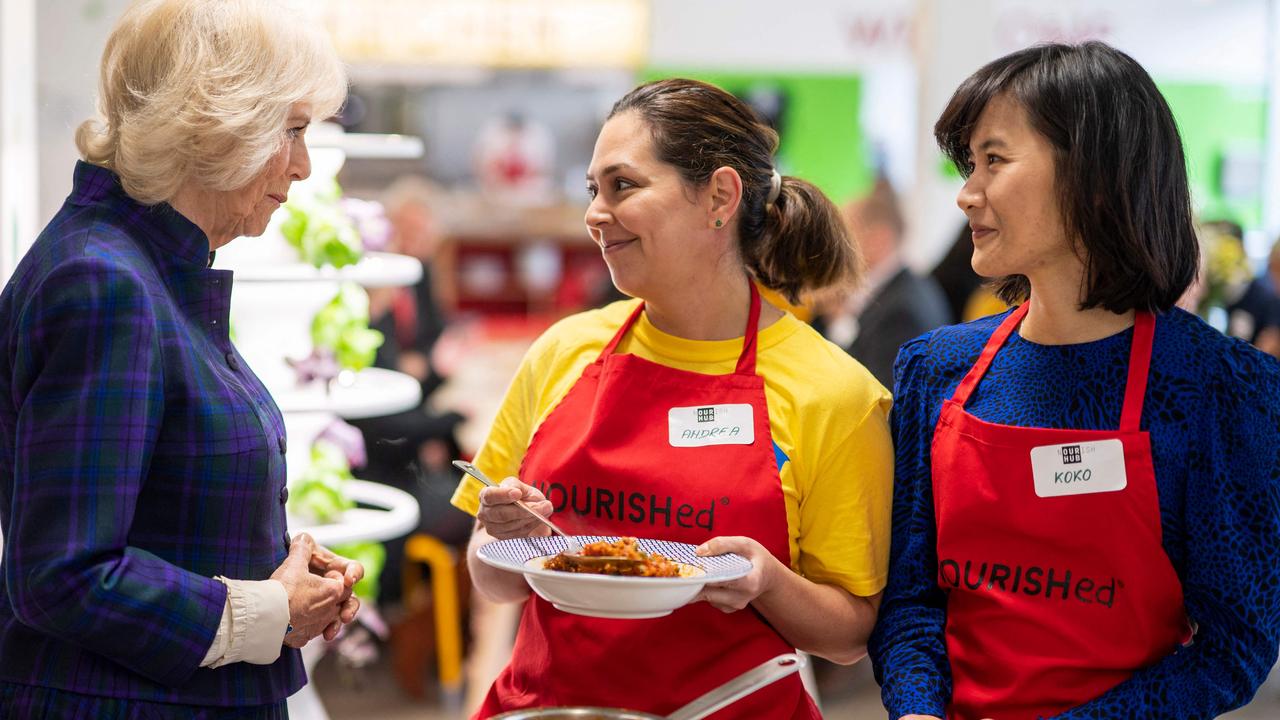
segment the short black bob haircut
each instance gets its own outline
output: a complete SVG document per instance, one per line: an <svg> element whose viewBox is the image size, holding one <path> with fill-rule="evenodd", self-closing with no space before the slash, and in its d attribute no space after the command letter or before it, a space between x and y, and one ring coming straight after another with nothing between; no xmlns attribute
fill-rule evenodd
<svg viewBox="0 0 1280 720"><path fill-rule="evenodd" d="M1185 162L1181 141L1170 109L1147 72L1128 55L1100 42L1092 41L1077 45L1043 44L1017 51L987 64L961 84L933 128L938 145L966 178L972 173L969 142L980 115L991 100L1005 92L1024 109L1033 128L1047 138L1054 149L1059 202L1069 238L1074 238L1086 264L1081 310L1100 306L1118 314L1132 310L1165 311L1172 307L1198 274L1199 248L1190 203ZM1009 304L1025 301L1031 289L1026 276L1015 275L996 280L995 291Z"/></svg>

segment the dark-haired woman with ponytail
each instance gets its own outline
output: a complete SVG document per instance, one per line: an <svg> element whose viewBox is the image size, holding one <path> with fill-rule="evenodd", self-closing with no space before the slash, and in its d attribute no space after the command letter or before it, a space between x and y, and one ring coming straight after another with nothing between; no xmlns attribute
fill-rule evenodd
<svg viewBox="0 0 1280 720"><path fill-rule="evenodd" d="M633 298L562 320L533 344L475 462L488 475L508 478L499 489L461 483L453 502L478 516L468 564L478 590L499 602L529 598L524 578L476 562L474 548L494 539L546 534L513 503L521 500L573 529L693 543L705 554L739 553L755 567L744 579L707 586L697 601L657 620L604 620L563 613L536 595L526 604L511 663L496 681L478 717L521 708L557 705L624 707L663 715L761 662L796 648L848 664L862 657L886 575L892 456L887 420L891 397L869 372L796 318L762 301L756 283L794 298L803 291L855 279L859 259L834 205L811 184L775 171L776 136L745 104L717 87L689 80L667 80L640 86L616 103L598 138L586 181L591 201L584 220L620 291ZM726 708L716 718L788 719L820 717L795 675ZM742 432L695 447L675 447L672 419L709 406L720 407ZM566 500L604 494L645 499L620 517L610 508ZM554 481L550 499L532 485Z"/></svg>
<svg viewBox="0 0 1280 720"><path fill-rule="evenodd" d="M997 279L1000 298L1017 307L999 315L927 333L903 346L897 359L893 426L897 456L891 574L870 652L892 720L1211 718L1248 702L1275 663L1280 625L1280 363L1242 342L1224 336L1174 305L1196 274L1198 253L1181 142L1170 109L1147 73L1131 57L1102 43L1036 45L993 61L961 84L934 128L938 143L967 179L957 199L973 230L973 269Z"/></svg>

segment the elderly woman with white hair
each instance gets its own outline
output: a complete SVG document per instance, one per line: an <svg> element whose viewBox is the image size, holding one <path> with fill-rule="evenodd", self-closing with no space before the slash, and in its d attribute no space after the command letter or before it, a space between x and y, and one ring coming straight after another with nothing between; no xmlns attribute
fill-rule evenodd
<svg viewBox="0 0 1280 720"><path fill-rule="evenodd" d="M0 297L0 524L7 534L0 566L0 718L285 718L285 700L307 680L297 649L320 634L330 639L359 609L350 589L364 569L300 536L290 540L285 524L285 431L279 409L230 342L227 325L232 273L210 269L214 250L237 237L260 235L293 183L311 172L304 135L309 122L335 114L346 96L346 73L322 30L269 0L139 0L128 8L109 37L102 62L98 120L86 122L75 136L82 155L68 199L31 248Z"/></svg>

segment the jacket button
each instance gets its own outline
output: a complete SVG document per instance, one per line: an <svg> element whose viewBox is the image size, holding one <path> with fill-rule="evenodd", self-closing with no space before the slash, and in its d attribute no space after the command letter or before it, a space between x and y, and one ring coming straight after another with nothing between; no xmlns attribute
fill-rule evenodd
<svg viewBox="0 0 1280 720"><path fill-rule="evenodd" d="M281 454L285 454L287 451L287 439L283 434L278 437L278 447Z"/></svg>
<svg viewBox="0 0 1280 720"><path fill-rule="evenodd" d="M286 486L280 490L280 502L283 504L287 503L289 496L289 490Z"/></svg>
<svg viewBox="0 0 1280 720"><path fill-rule="evenodd" d="M225 358L228 365L233 371L240 371L240 366L234 352L226 352Z"/></svg>

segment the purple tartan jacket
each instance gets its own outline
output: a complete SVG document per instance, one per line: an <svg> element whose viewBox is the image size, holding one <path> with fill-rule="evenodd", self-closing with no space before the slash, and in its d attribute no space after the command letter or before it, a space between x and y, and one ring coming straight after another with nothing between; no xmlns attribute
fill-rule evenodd
<svg viewBox="0 0 1280 720"><path fill-rule="evenodd" d="M299 653L286 648L270 667L237 663L214 669L198 668L214 637L227 591L213 576L265 580L286 557L284 423L270 395L229 342L228 325L232 272L208 269L209 249L205 234L166 204L144 207L126 196L114 172L82 162L76 164L73 192L19 265L0 297L0 526L5 534L0 570L0 681L55 688L98 696L208 706L248 706L280 701L306 683Z"/></svg>

